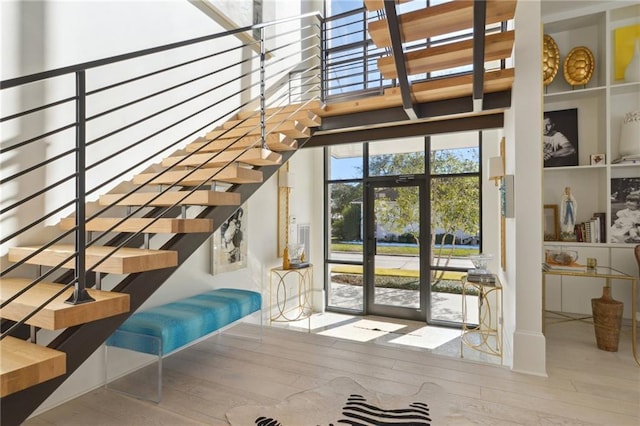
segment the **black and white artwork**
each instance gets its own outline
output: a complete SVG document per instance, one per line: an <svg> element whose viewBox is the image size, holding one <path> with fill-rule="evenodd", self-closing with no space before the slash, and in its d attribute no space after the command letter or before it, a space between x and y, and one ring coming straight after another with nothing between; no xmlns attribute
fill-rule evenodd
<svg viewBox="0 0 640 426"><path fill-rule="evenodd" d="M610 242L615 243L629 243L636 244L640 243L640 178L613 178L611 181L611 219Z"/></svg>
<svg viewBox="0 0 640 426"><path fill-rule="evenodd" d="M545 112L543 120L543 141L544 167L578 166L578 127L577 108L564 110Z"/></svg>
<svg viewBox="0 0 640 426"><path fill-rule="evenodd" d="M213 235L213 243L212 252L213 258L212 273L215 274L233 271L247 267L247 229L248 225L247 216L247 205L245 204L238 209Z"/></svg>

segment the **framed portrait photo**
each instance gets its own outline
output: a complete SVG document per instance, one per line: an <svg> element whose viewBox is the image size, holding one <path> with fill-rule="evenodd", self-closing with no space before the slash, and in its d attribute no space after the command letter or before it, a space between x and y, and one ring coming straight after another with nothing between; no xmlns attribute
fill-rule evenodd
<svg viewBox="0 0 640 426"><path fill-rule="evenodd" d="M640 177L631 177L627 178L611 178L611 200L610 204L611 214L611 224L609 236L609 242L614 243L621 243L640 244Z"/></svg>
<svg viewBox="0 0 640 426"><path fill-rule="evenodd" d="M574 166L578 166L578 110L575 108L565 110L544 112L543 121L543 143L544 167L553 167Z"/></svg>
<svg viewBox="0 0 640 426"><path fill-rule="evenodd" d="M247 202L243 206L239 207L229 219L223 223L219 229L212 235L212 274L216 274L230 272L247 267L247 241L248 213Z"/></svg>

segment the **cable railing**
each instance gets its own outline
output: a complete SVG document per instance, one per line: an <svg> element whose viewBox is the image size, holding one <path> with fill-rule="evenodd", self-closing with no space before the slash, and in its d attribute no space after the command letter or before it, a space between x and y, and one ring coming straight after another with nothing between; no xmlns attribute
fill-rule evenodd
<svg viewBox="0 0 640 426"><path fill-rule="evenodd" d="M122 247L139 245L139 237L162 217L175 217L176 208L185 216L182 202L195 192L209 186L213 179L253 147L265 147L265 140L274 130L267 129L278 112L267 114L267 109L283 110L289 103L301 103L300 107L277 119L281 124L312 100L321 99L322 19L316 12L300 16L243 28L0 82L2 95L14 109L4 109L0 122L3 137L0 153L3 157L0 191L3 195L0 210L2 256L6 258L9 248L52 233L50 225L69 215L75 216L75 227L65 231L54 231L55 235L19 261L3 265L0 278L34 273L28 262L55 244L73 239L74 252L45 271L39 270L28 286L1 303L2 309L44 279L63 282L64 286L49 300L3 332L2 338L10 334L50 302L73 286L74 294L68 303L82 303L92 300L86 291L91 284L88 275ZM202 155L210 144L222 141L228 147L260 128L260 141L235 151L229 163L215 169L198 184L189 184L187 190L181 183L221 155L223 151L211 152L197 165L190 164L181 181L161 186L149 200L122 213L118 203L148 187L155 178L172 171L185 169L184 164L195 155ZM248 119L239 122L198 148L186 153L171 166L160 171L143 183L118 191L118 200L107 206L94 206L97 196L110 191L171 153L180 152L190 140L248 108L260 122L254 126L244 126ZM152 220L139 230L128 234L101 259L90 265L85 264L87 248L101 243L127 220L136 217L148 217ZM86 221L110 215L120 219L104 231L86 232ZM63 93L59 99L44 99L40 105L29 104L32 91ZM154 207L154 201L177 188L181 191L178 200L167 206ZM252 34L260 29L261 39L243 44L235 38L238 33ZM244 134L230 138L226 136L237 127ZM74 271L72 279L65 272L71 261ZM100 287L102 274L96 271L95 286ZM287 35L287 42L276 46L277 38ZM38 188L26 195L20 188ZM216 184L210 190L221 190Z"/></svg>

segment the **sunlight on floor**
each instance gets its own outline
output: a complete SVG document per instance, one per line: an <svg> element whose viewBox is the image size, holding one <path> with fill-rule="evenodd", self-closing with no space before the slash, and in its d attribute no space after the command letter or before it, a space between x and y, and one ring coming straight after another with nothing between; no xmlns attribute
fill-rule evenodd
<svg viewBox="0 0 640 426"><path fill-rule="evenodd" d="M426 350L438 355L460 358L461 347L460 342L460 329L432 326L427 326L421 322L394 319L390 318L369 316L365 317L345 314L325 312L311 315L311 333L358 342L369 342L392 347L400 347L421 350ZM464 351L464 359L495 364L500 364L499 358L485 355L465 346L461 349ZM305 332L309 331L309 323L307 319L284 324L279 323L274 326L287 328L298 331Z"/></svg>

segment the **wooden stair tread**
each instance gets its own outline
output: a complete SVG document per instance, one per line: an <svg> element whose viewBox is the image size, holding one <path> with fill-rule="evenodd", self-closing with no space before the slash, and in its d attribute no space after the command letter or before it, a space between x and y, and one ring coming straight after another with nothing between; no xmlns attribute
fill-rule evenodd
<svg viewBox="0 0 640 426"><path fill-rule="evenodd" d="M186 170L168 171L160 175L157 173L147 173L138 175L133 178L133 184L144 184L149 181L149 184L171 184L175 183L181 186L191 187L199 185L203 183L218 182L222 182L234 184L259 183L263 181L263 174L261 171L234 165L229 165L224 168L209 168L194 170Z"/></svg>
<svg viewBox="0 0 640 426"><path fill-rule="evenodd" d="M224 192L220 191L197 190L189 194L189 191L169 191L162 194L151 192L139 192L126 196L123 200L117 201L125 194L106 194L99 197L99 204L104 206L108 205L137 206L148 204L149 206L162 207L177 205L221 206L227 206L240 205L240 201L241 197L239 193Z"/></svg>
<svg viewBox="0 0 640 426"><path fill-rule="evenodd" d="M411 86L412 96L415 102L426 102L457 98L465 96L471 96L473 92L473 74L466 74L458 76L441 78L419 83L415 83ZM403 105L400 88L387 88L384 95L337 103L328 105L323 116L333 116L363 112L395 107ZM510 90L513 84L514 74L514 68L486 72L484 80L484 93L490 93Z"/></svg>
<svg viewBox="0 0 640 426"><path fill-rule="evenodd" d="M315 112L308 110L299 110L301 111L293 112L275 113L271 115L266 114L265 119L265 124L275 124L288 121L296 121L304 126L311 127L317 127L322 124L320 116ZM222 124L222 129L229 129L237 127L247 128L248 127L260 126L260 115L257 110L252 116L242 119L234 120L230 120Z"/></svg>
<svg viewBox="0 0 640 426"><path fill-rule="evenodd" d="M402 42L409 42L438 36L468 29L473 28L473 1L467 0L457 0L402 14L398 17ZM487 0L486 21L487 25L513 19L517 2L516 0ZM387 19L370 22L368 26L369 35L378 48L391 47Z"/></svg>
<svg viewBox="0 0 640 426"><path fill-rule="evenodd" d="M274 114L281 114L304 110L311 111L319 115L326 106L321 100L311 100L301 103L289 104L283 107L273 107L265 109L265 113L268 117ZM239 112L234 119L240 120L252 117L259 112L256 110L247 110Z"/></svg>
<svg viewBox="0 0 640 426"><path fill-rule="evenodd" d="M177 251L157 250L121 247L101 264L96 267L93 266L110 253L115 247L103 246L91 246L86 248L86 270L108 273L125 274L141 272L177 266ZM25 262L36 265L55 266L76 251L73 245L60 244L51 246ZM39 249L39 246L27 246L23 247L10 247L8 253L8 261L17 262ZM64 268L73 269L76 261L72 259L64 264Z"/></svg>
<svg viewBox="0 0 640 426"><path fill-rule="evenodd" d="M447 69L473 64L473 39L461 41L432 47L416 51L406 52L405 57L406 66L408 75L413 75L421 73ZM514 30L487 35L485 41L485 62L508 58L512 53L515 35ZM385 78L390 79L398 78L393 55L378 58L378 68Z"/></svg>
<svg viewBox="0 0 640 426"><path fill-rule="evenodd" d="M0 398L8 395L65 374L66 370L66 353L8 336L0 341L0 365L1 387Z"/></svg>
<svg viewBox="0 0 640 426"><path fill-rule="evenodd" d="M197 150L200 152L218 152L226 150L243 150L252 147L261 147L261 136L248 136L240 139L227 139L221 138L211 141L209 141L203 138L199 138L185 147L186 152L193 152ZM279 134L269 134L266 138L266 143L269 150L277 152L286 151L295 151L299 145L295 139Z"/></svg>
<svg viewBox="0 0 640 426"><path fill-rule="evenodd" d="M73 305L64 302L73 294L73 287L68 289L29 319L26 323L33 326L51 330L57 330L129 312L129 294L120 293L91 289L87 289L88 294L96 300L94 302ZM31 288L0 310L0 314L2 318L18 321L25 317L52 297L63 288L63 284L47 282L40 282ZM10 278L8 279L0 279L0 301L3 302L30 284L33 280L24 278Z"/></svg>
<svg viewBox="0 0 640 426"><path fill-rule="evenodd" d="M384 8L384 1L386 0L364 0L364 2L365 6L368 11L375 11L380 10ZM412 0L395 0L396 4L405 3L410 1Z"/></svg>
<svg viewBox="0 0 640 426"><path fill-rule="evenodd" d="M94 218L87 222L85 226L87 231L105 231L115 225L115 228L110 232L126 232L133 233L138 232L144 228L143 233L169 233L173 234L186 233L192 233L213 232L213 221L209 219L192 219L170 218L131 218L123 220L122 218ZM75 227L75 217L61 219L59 227L64 230L68 230Z"/></svg>
<svg viewBox="0 0 640 426"><path fill-rule="evenodd" d="M275 165L282 163L282 155L271 151L259 148L253 148L244 152L231 150L223 151L216 154L211 153L193 154L189 157L183 156L174 156L165 158L162 162L162 166L167 167L179 166L200 167L217 167L232 163L238 162L256 166Z"/></svg>
<svg viewBox="0 0 640 426"><path fill-rule="evenodd" d="M449 99L453 99L465 96L471 96L473 93L473 74L467 74L459 76L433 80L414 84L412 90L414 101L421 103ZM515 70L512 68L485 73L483 93L492 93L509 90L511 89L513 82ZM401 98L401 94L399 88L388 89L389 96L396 96Z"/></svg>
<svg viewBox="0 0 640 426"><path fill-rule="evenodd" d="M283 122L266 123L266 132L270 134L273 133L279 133L294 138L305 138L310 136L311 132L309 127L297 121L287 121ZM239 127L231 129L219 129L208 132L205 137L208 140L220 138L230 139L231 138L242 138L248 136L261 135L261 128L257 125L250 127Z"/></svg>

